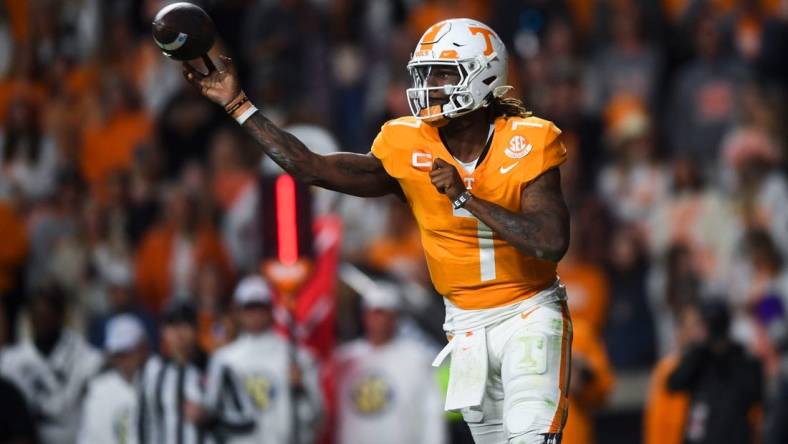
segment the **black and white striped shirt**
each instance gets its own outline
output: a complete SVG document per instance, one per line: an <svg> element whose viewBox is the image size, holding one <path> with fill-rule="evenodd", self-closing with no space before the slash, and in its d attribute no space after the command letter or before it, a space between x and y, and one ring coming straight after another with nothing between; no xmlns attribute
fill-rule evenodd
<svg viewBox="0 0 788 444"><path fill-rule="evenodd" d="M204 365L192 363L183 364L159 357L151 357L146 364L140 382L140 410L139 433L141 444L221 444L229 434L249 432L254 427L251 404L245 413L242 402L237 403L238 408L231 406L222 410L233 414L214 414L212 410L205 424L194 424L185 416L184 405L186 400L203 406L212 404L206 402L205 384L206 370ZM218 396L231 402L233 398L237 398L239 391L243 395L241 387L229 380L228 383L218 386Z"/></svg>

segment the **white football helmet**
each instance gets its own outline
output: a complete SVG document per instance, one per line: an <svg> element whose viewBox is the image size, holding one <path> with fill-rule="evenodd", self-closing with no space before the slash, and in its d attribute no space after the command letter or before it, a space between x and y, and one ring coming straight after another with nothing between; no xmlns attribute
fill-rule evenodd
<svg viewBox="0 0 788 444"><path fill-rule="evenodd" d="M430 27L421 38L407 66L413 81L413 87L407 89L407 98L413 115L434 126L442 126L449 119L469 113L489 104L493 97L503 95L510 88L506 86L507 76L507 54L505 46L496 33L488 26L475 20L463 18L442 21ZM458 70L460 80L456 85L428 86L428 79L432 68L439 65L452 67ZM430 104L430 91L441 90L448 98L448 102L441 104Z"/></svg>

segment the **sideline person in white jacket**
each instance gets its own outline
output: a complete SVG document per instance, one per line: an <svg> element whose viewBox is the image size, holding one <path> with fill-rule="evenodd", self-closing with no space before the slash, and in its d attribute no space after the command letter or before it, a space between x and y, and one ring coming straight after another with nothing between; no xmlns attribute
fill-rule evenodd
<svg viewBox="0 0 788 444"><path fill-rule="evenodd" d="M244 403L251 401L255 412L255 430L251 433L228 437L227 442L231 444L276 444L293 442L293 429L298 428L298 443L312 443L315 439L323 412L323 402L316 362L307 350L299 347L295 350L295 365L291 367L291 344L273 331L272 297L271 290L262 277L255 275L246 278L240 282L234 294L234 301L240 310L242 336L216 352L210 365L206 397L206 408L213 410L218 409L220 386L223 382L235 380L241 382L246 391L237 400L241 411ZM293 410L298 414L293 418Z"/></svg>
<svg viewBox="0 0 788 444"><path fill-rule="evenodd" d="M444 417L443 400L436 377L435 370L431 365L433 354L426 346L415 340L396 335L400 301L399 289L392 284L378 282L362 294L365 337L346 344L339 348L335 355L338 395L338 413L337 442L344 444L393 444L398 443L425 444L442 444L446 442L446 424Z"/></svg>
<svg viewBox="0 0 788 444"><path fill-rule="evenodd" d="M105 344L105 349L109 357L110 367L90 383L83 408L82 421L77 442L79 444L140 444L139 433L140 416L138 383L140 372L146 362L148 354L148 347L144 328L138 319L131 315L125 314L113 317L108 323Z"/></svg>
<svg viewBox="0 0 788 444"><path fill-rule="evenodd" d="M24 340L4 350L0 356L0 374L12 381L23 394L32 414L36 419L36 426L40 441L44 444L74 443L80 422L80 409L86 385L99 371L103 363L103 359L99 351L90 346L81 335L65 327L65 321L67 309L66 298L61 289L53 285L46 285L35 290L28 305L32 336L29 340Z"/></svg>

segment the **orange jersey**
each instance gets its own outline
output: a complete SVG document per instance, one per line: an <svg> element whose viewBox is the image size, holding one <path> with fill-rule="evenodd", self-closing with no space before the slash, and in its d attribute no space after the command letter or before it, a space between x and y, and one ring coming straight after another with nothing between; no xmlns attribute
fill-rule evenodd
<svg viewBox="0 0 788 444"><path fill-rule="evenodd" d="M556 264L522 254L465 209L454 210L448 198L438 192L432 184L429 175L433 160L440 158L453 165L464 179L467 187L475 197L494 203L514 212L520 211L522 190L532 181L546 171L563 163L566 158L566 150L558 138L560 131L553 123L539 118L497 118L489 151L471 174L466 173L440 140L438 130L413 117L403 117L386 123L373 143L372 154L380 159L387 173L398 181L417 221L432 281L438 292L462 309L480 309L507 305L527 298L552 284L556 278Z"/></svg>
<svg viewBox="0 0 788 444"><path fill-rule="evenodd" d="M678 366L680 355L672 354L661 359L654 368L651 375L647 397L644 408L643 433L643 444L681 444L684 440L684 431L690 403L688 394L681 392L672 392L668 390L667 385L668 378Z"/></svg>

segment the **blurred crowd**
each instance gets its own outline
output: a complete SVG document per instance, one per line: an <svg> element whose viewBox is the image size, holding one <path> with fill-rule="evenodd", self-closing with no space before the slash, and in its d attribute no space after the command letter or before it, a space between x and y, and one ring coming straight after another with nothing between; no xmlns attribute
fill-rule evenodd
<svg viewBox="0 0 788 444"><path fill-rule="evenodd" d="M275 216L264 203L280 171L235 124L183 80L179 64L163 56L150 39L151 19L166 2L158 0L4 0L0 6L0 415L0 442L264 442L469 442L457 417L444 417L439 392L442 376L430 370L430 353L442 346L442 303L430 286L417 229L406 205L394 199L358 199L317 189L306 192L315 222L314 270L329 270L326 287L330 302L331 341L314 338L293 320L293 304L260 276L269 251L264 224ZM564 193L572 213L572 246L559 267L575 323L571 407L565 443L788 443L788 132L788 0L195 0L212 16L218 30L218 50L236 60L245 90L266 116L288 129L313 150L367 152L383 121L410 113L404 94L410 81L404 65L423 30L450 16L476 18L496 29L510 51L510 84L531 112L557 123L570 156L561 169ZM333 260L329 234L340 240ZM338 219L342 226L334 234L328 221Z"/></svg>

